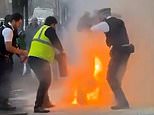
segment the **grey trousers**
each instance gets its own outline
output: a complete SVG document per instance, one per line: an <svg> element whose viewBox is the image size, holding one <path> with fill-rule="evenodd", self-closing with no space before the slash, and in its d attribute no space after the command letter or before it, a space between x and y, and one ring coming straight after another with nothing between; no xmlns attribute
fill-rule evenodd
<svg viewBox="0 0 154 115"><path fill-rule="evenodd" d="M117 105L124 106L128 106L129 104L125 95L122 89L122 81L124 74L125 73L127 64L130 54L126 53L124 53L116 51L111 51L111 57L108 68L107 76L107 80L112 90L115 97L115 99L117 103Z"/></svg>
<svg viewBox="0 0 154 115"><path fill-rule="evenodd" d="M49 62L46 61L36 57L29 57L29 58L28 62L31 68L34 72L35 73L37 78L39 82L39 87L38 87L36 99L35 104L35 108L42 107L44 103L48 103L49 101L48 90L50 86L51 82L51 70Z"/></svg>
<svg viewBox="0 0 154 115"><path fill-rule="evenodd" d="M9 95L10 97L11 85L11 74L13 70L13 63L10 61L4 59L0 59L0 103L3 103L4 101L8 101Z"/></svg>

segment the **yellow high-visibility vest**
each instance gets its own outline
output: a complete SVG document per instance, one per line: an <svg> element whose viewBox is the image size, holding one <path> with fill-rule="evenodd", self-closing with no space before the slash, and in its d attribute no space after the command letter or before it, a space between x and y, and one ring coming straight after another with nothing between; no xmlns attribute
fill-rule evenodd
<svg viewBox="0 0 154 115"><path fill-rule="evenodd" d="M51 26L43 25L37 32L34 37L32 41L29 53L29 56L37 57L41 59L43 59L50 62L54 60L55 54L55 50L53 46L52 45L52 44L49 39L45 34L46 30Z"/></svg>

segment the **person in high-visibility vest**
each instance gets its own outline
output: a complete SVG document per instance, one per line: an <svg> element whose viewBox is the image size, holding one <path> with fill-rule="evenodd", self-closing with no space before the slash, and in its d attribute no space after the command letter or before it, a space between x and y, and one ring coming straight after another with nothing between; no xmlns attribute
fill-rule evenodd
<svg viewBox="0 0 154 115"><path fill-rule="evenodd" d="M35 103L34 110L35 113L46 113L51 112L45 108L48 108L53 107L53 106L49 100L48 94L48 90L51 83L51 73L50 62L52 62L54 60L55 56L55 49L59 50L62 54L63 50L63 48L57 35L56 32L55 28L57 23L58 23L55 17L51 16L47 17L44 24L36 33L32 41L29 53L29 57L28 62L31 68L34 72L36 75L39 82L39 87L38 89Z"/></svg>

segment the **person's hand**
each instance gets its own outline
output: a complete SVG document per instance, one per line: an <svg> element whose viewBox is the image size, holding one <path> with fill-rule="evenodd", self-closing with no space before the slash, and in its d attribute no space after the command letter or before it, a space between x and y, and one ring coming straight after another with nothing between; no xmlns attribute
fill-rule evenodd
<svg viewBox="0 0 154 115"><path fill-rule="evenodd" d="M27 63L28 59L28 56L20 56L20 61L23 63Z"/></svg>
<svg viewBox="0 0 154 115"><path fill-rule="evenodd" d="M28 58L28 51L26 50L20 50L20 56L27 56Z"/></svg>
<svg viewBox="0 0 154 115"><path fill-rule="evenodd" d="M26 63L28 59L28 51L26 50L20 50L20 56L19 54L20 58L20 61L24 63Z"/></svg>

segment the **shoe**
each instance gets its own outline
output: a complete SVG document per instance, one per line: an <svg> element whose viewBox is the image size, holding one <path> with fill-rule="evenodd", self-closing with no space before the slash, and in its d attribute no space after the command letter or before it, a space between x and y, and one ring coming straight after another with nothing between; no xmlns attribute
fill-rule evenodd
<svg viewBox="0 0 154 115"><path fill-rule="evenodd" d="M6 115L28 115L28 113L26 112L17 112L8 114Z"/></svg>
<svg viewBox="0 0 154 115"><path fill-rule="evenodd" d="M130 108L129 105L125 106L127 105L121 106L123 105L115 105L117 106L112 106L111 109L114 110L125 109L129 109Z"/></svg>
<svg viewBox="0 0 154 115"><path fill-rule="evenodd" d="M15 107L8 103L4 103L6 104L1 104L0 106L0 110L7 111L12 111L16 110L16 107Z"/></svg>
<svg viewBox="0 0 154 115"><path fill-rule="evenodd" d="M43 104L43 106L41 107L46 108L52 108L56 106L51 103L46 103L48 104Z"/></svg>
<svg viewBox="0 0 154 115"><path fill-rule="evenodd" d="M42 107L37 107L39 108L34 108L34 113L49 113L51 111L49 110L48 110Z"/></svg>

